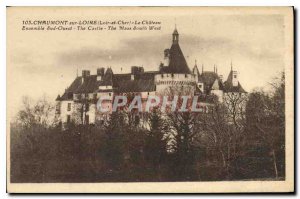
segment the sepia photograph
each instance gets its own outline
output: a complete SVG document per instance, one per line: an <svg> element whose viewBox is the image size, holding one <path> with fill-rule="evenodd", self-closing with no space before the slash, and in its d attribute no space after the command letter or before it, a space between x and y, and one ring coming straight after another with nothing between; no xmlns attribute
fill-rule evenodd
<svg viewBox="0 0 300 199"><path fill-rule="evenodd" d="M294 7L17 7L6 7L7 17L7 69L7 189L9 193L162 193L236 193L259 192L294 192Z"/></svg>

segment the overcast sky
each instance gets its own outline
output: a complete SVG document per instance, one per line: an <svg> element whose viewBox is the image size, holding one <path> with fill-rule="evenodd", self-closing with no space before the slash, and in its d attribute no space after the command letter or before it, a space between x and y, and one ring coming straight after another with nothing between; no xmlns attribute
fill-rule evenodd
<svg viewBox="0 0 300 199"><path fill-rule="evenodd" d="M240 82L246 91L250 91L256 87L260 87L265 85L284 68L284 18L280 15L264 15L257 14L251 15L231 14L221 15L217 12L201 13L201 11L176 13L166 12L161 12L152 15L150 11L145 12L144 15L127 12L120 12L113 17L109 17L107 13L82 11L55 9L46 14L41 9L34 12L16 12L8 18L8 47L7 63L14 78L9 80L14 89L11 96L16 100L16 104L20 103L21 96L26 95L36 99L46 93L53 101L58 94L62 94L64 90L75 79L77 70L88 69L95 75L97 67L104 67L111 66L115 73L119 73L122 67L123 72L129 71L132 65L143 66L146 70L157 70L160 63L163 59L163 50L171 46L171 35L174 29L175 19L180 36L179 43L191 70L196 59L200 70L202 63L205 70L212 70L215 63L218 68L218 72L227 78L230 68L231 59L233 64L233 69L238 71ZM76 31L20 31L21 20L48 19L47 15L57 19L65 19L69 20L82 19L130 19L139 20L144 19L161 21L162 25L161 31L89 31L82 32Z"/></svg>

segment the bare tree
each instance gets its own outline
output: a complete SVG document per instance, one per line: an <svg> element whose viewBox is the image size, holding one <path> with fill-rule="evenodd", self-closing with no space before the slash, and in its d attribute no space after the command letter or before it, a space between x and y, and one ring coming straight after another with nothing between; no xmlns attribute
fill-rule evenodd
<svg viewBox="0 0 300 199"><path fill-rule="evenodd" d="M273 162L273 167L275 179L279 177L278 158L278 154L284 154L285 146L285 96L284 92L285 86L285 82L284 73L282 73L281 77L276 79L271 83L273 90L270 94L263 91L258 91L254 92L249 96L249 100L247 104L247 119L248 131L257 135L262 141L269 149Z"/></svg>
<svg viewBox="0 0 300 199"><path fill-rule="evenodd" d="M201 131L200 137L197 137L198 141L199 141L200 145L205 146L209 152L214 158L213 162L217 162L217 166L218 164L222 165L223 170L226 171L227 176L229 175L230 163L232 155L232 137L231 130L232 130L228 124L227 116L227 111L224 105L220 104L217 99L215 102L209 109L208 113L204 113L200 115L199 119L201 123L200 127Z"/></svg>
<svg viewBox="0 0 300 199"><path fill-rule="evenodd" d="M24 127L29 128L35 125L40 125L46 127L48 127L52 125L54 121L54 108L53 104L48 101L46 96L44 96L35 102L27 96L24 96L23 99L22 109L18 112L16 120L18 121L16 122L20 124Z"/></svg>

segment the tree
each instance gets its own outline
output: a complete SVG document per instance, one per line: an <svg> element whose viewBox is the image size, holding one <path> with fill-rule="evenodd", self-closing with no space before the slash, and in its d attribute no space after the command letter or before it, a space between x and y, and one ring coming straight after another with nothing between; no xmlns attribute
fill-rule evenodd
<svg viewBox="0 0 300 199"><path fill-rule="evenodd" d="M282 73L281 77L274 80L271 84L273 88L271 92L267 93L264 91L256 91L250 94L246 109L247 125L249 133L251 133L257 137L269 150L272 160L273 169L275 178L279 178L278 156L283 159L285 148L285 90L285 82L284 73Z"/></svg>
<svg viewBox="0 0 300 199"><path fill-rule="evenodd" d="M167 155L167 145L169 140L169 136L168 134L170 131L168 124L159 109L154 108L150 114L148 121L149 125L149 130L147 130L145 138L145 146L144 148L145 158L149 166L158 174L158 178L161 179L161 167L165 160Z"/></svg>
<svg viewBox="0 0 300 199"><path fill-rule="evenodd" d="M125 138L125 133L127 128L125 114L123 111L117 111L112 113L109 119L105 124L105 129L106 135L105 139L104 156L109 168L113 170L121 170L120 166L121 166L124 160L125 154L125 147L126 147L124 142Z"/></svg>
<svg viewBox="0 0 300 199"><path fill-rule="evenodd" d="M189 87L180 87L169 87L165 92L165 96L178 96L178 99L175 110L170 108L166 112L167 122L170 127L170 139L169 143L171 152L173 157L173 169L175 173L176 178L182 180L189 180L195 178L195 163L196 147L194 140L200 132L199 129L199 112L191 112L190 108L191 106L191 99L193 99L193 90L189 89ZM182 96L188 96L190 100L187 101L186 106ZM186 108L186 111L182 111L182 106Z"/></svg>
<svg viewBox="0 0 300 199"><path fill-rule="evenodd" d="M207 157L207 160L211 160L211 162L216 162L216 166L219 167L221 164L221 178L224 178L224 170L225 172L225 177L229 178L230 169L231 163L232 157L231 159L232 153L232 130L229 125L227 115L227 111L226 107L222 104L215 98L214 102L209 108L208 113L204 113L200 115L199 119L201 123L200 127L201 133L198 139L201 146L205 146L210 157ZM214 172L218 173L217 171Z"/></svg>
<svg viewBox="0 0 300 199"><path fill-rule="evenodd" d="M16 122L11 124L11 144L11 158L12 164L16 165L18 164L21 168L27 166L26 162L30 160L29 165L34 168L28 170L32 172L28 174L35 178L35 175L41 175L40 178L43 181L45 172L47 172L47 159L51 151L55 150L56 147L48 145L48 144L53 127L54 115L54 106L49 102L45 96L35 102L35 101L25 96L23 99L23 104L22 109L18 113L16 117Z"/></svg>
<svg viewBox="0 0 300 199"><path fill-rule="evenodd" d="M235 165L236 161L240 158L245 155L246 132L246 122L245 111L246 105L248 98L248 93L226 93L224 96L224 106L226 113L225 117L227 118L228 126L229 130L227 135L229 140L227 149L228 151L228 157L227 157L229 164L228 169L229 173L229 167L234 170L242 170L241 165ZM237 171L232 171L234 175Z"/></svg>
<svg viewBox="0 0 300 199"><path fill-rule="evenodd" d="M16 122L25 128L29 128L34 126L36 125L40 125L44 127L48 127L52 125L54 120L54 106L48 101L46 96L44 96L35 102L30 98L27 96L23 96L22 103L22 107L23 107L18 113L16 118Z"/></svg>

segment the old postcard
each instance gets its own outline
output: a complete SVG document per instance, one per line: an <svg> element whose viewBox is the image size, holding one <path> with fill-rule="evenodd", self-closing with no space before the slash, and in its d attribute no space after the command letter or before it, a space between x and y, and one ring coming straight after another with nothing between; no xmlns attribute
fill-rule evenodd
<svg viewBox="0 0 300 199"><path fill-rule="evenodd" d="M40 193L44 192L95 193L211 193L294 192L294 82L293 7L7 7L7 190L11 193Z"/></svg>

